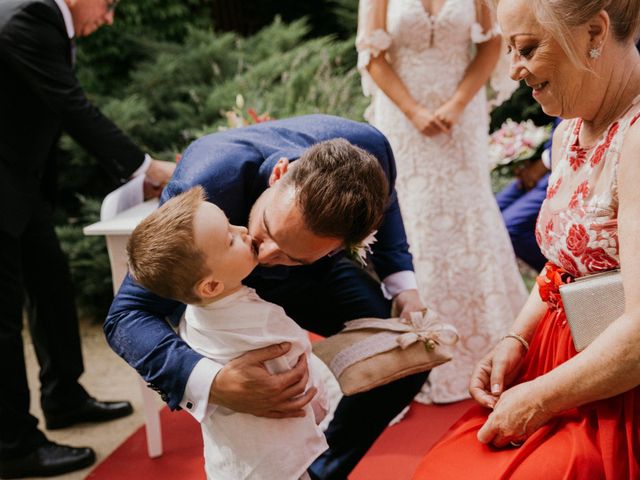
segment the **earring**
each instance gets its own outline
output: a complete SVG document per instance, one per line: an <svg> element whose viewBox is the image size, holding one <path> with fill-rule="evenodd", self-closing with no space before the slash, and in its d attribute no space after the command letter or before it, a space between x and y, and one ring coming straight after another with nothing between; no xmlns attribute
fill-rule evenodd
<svg viewBox="0 0 640 480"><path fill-rule="evenodd" d="M590 58L595 60L596 59L601 55L601 53L599 49L595 47L594 47L590 49L589 54Z"/></svg>

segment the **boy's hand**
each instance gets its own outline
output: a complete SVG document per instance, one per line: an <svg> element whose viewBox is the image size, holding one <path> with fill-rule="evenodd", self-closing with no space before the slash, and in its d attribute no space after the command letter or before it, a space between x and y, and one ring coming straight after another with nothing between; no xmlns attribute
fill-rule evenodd
<svg viewBox="0 0 640 480"><path fill-rule="evenodd" d="M249 413L257 416L274 418L305 417L303 407L309 403L317 392L315 387L305 391L309 376L305 354L301 354L295 367L285 373L270 374L263 363L289 352L291 346L288 342L251 351L231 361L222 368L216 376L211 387L209 401L238 412Z"/></svg>

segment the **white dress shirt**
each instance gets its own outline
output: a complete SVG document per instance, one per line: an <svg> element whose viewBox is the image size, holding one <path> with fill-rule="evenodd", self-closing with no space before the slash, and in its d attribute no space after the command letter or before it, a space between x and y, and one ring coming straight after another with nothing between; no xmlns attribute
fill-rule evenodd
<svg viewBox="0 0 640 480"><path fill-rule="evenodd" d="M303 353L308 356L310 374L308 387L314 386L319 390L311 404L305 407L306 416L301 418L270 419L233 411L221 406L210 408L200 402L188 411L204 412L201 419L205 457L205 469L209 479L294 480L304 475L309 465L328 447L323 433L317 424L321 419L314 416L314 410L327 413L328 401L317 371L319 359L311 354L311 345L306 332L287 316L282 308L259 298L253 289L242 287L239 291L203 307L188 306L179 328L180 335L192 348L218 367L251 350L282 342L291 342L292 348L287 354L264 364L271 373L289 371ZM206 361L203 367L199 362L195 369L206 368Z"/></svg>
<svg viewBox="0 0 640 480"><path fill-rule="evenodd" d="M206 415L210 414L217 406L208 403L211 386L215 377L221 369L223 365L215 362L207 358L202 358L196 365L192 371L188 379L180 406L194 416L198 422L202 422ZM384 295L387 299L391 299L401 292L418 288L414 271L401 271L390 275L383 280L381 287Z"/></svg>

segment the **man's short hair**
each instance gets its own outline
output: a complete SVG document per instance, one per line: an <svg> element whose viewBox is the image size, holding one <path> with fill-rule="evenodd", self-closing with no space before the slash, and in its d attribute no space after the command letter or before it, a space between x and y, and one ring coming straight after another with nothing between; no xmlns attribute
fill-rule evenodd
<svg viewBox="0 0 640 480"><path fill-rule="evenodd" d="M205 262L205 254L195 245L194 234L194 219L198 206L207 199L202 186L197 186L170 199L141 222L134 230L127 244L128 261L130 273L136 281L156 295L177 300L183 303L197 304L200 300L195 293L195 287L198 281L206 276L208 272Z"/></svg>
<svg viewBox="0 0 640 480"><path fill-rule="evenodd" d="M379 162L373 155L341 138L318 143L307 149L299 159L292 164L290 172L282 179L295 188L296 200L301 210L306 226L315 235L342 239L346 248L359 244L381 223L388 200L389 184L386 176Z"/></svg>

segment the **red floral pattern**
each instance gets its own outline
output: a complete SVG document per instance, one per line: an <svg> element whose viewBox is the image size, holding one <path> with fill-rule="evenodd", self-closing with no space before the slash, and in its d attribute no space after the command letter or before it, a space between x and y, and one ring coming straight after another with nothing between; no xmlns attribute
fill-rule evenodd
<svg viewBox="0 0 640 480"><path fill-rule="evenodd" d="M552 198L554 197L562 183L562 177L559 177L555 183L551 186L548 189L547 194L547 198L551 199Z"/></svg>
<svg viewBox="0 0 640 480"><path fill-rule="evenodd" d="M580 260L590 272L595 272L609 270L617 267L619 262L607 254L603 248L598 247L596 248L587 248Z"/></svg>
<svg viewBox="0 0 640 480"><path fill-rule="evenodd" d="M552 242L551 233L553 230L554 223L553 222L553 217L547 224L545 228L545 240L548 242Z"/></svg>
<svg viewBox="0 0 640 480"><path fill-rule="evenodd" d="M553 277L560 271L566 276L576 277L619 267L619 249L617 225L618 200L617 195L617 167L622 144L631 122L640 119L640 104L608 128L606 135L592 148L581 148L578 138L583 121L577 120L561 134L562 147L560 152L561 156L552 174L547 192L547 198L542 207L536 226L536 237L544 254L552 264L538 280L541 296L552 304L557 302L556 294L559 277Z"/></svg>
<svg viewBox="0 0 640 480"><path fill-rule="evenodd" d="M611 143L617 132L619 128L619 122L615 122L609 129L605 142L601 144L597 147L595 152L591 159L590 163L591 167L593 167L600 163L605 153L610 147Z"/></svg>
<svg viewBox="0 0 640 480"><path fill-rule="evenodd" d="M589 235L586 229L583 225L579 224L575 224L570 227L567 237L566 242L567 247L572 254L576 257L579 257L586 251L589 240Z"/></svg>
<svg viewBox="0 0 640 480"><path fill-rule="evenodd" d="M586 163L586 155L587 151L583 148L577 145L571 145L571 152L569 155L569 163L573 170L576 171L583 165Z"/></svg>
<svg viewBox="0 0 640 480"><path fill-rule="evenodd" d="M574 192L569 203L569 208L576 209L579 205L581 200L584 200L590 193L589 183L587 179L580 184Z"/></svg>
<svg viewBox="0 0 640 480"><path fill-rule="evenodd" d="M579 276L580 272L579 271L578 266L574 259L564 250L560 250L558 259L561 267L567 272L574 277Z"/></svg>

